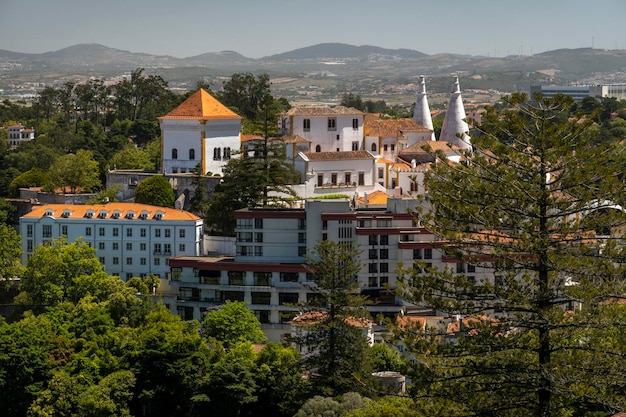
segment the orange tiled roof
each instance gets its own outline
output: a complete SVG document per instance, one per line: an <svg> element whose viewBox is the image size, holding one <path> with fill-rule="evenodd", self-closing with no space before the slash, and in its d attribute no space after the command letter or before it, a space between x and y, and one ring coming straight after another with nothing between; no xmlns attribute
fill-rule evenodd
<svg viewBox="0 0 626 417"><path fill-rule="evenodd" d="M83 205L81 204L46 204L33 207L32 211L24 215L25 218L43 218L48 210L53 210L53 217L61 217L65 211L69 214L67 218L74 219L85 218L89 210L93 211L93 219L103 219L98 215L102 212L106 212L106 217L102 220L111 219L114 212L120 212L119 219L127 219L127 214L132 211L134 214L133 220L137 220L143 212L147 212L147 219L153 219L157 211L161 213L163 220L194 220L200 220L200 217L186 211L163 207L137 203L117 202L112 202L104 204Z"/></svg>
<svg viewBox="0 0 626 417"><path fill-rule="evenodd" d="M386 205L388 200L391 196L381 191L375 191L367 195L367 205ZM365 204L365 197L359 197L356 201L360 204Z"/></svg>
<svg viewBox="0 0 626 417"><path fill-rule="evenodd" d="M296 136L283 136L283 139L284 143L311 143L311 141L299 135L294 135Z"/></svg>
<svg viewBox="0 0 626 417"><path fill-rule="evenodd" d="M431 130L426 128L411 118L403 118L401 119L387 119L367 120L364 124L364 136L381 137L400 137L404 136L404 132L431 132Z"/></svg>
<svg viewBox="0 0 626 417"><path fill-rule="evenodd" d="M164 116L158 119L194 119L205 120L228 119L241 119L241 117L225 106L214 97L203 89L199 89L176 108Z"/></svg>

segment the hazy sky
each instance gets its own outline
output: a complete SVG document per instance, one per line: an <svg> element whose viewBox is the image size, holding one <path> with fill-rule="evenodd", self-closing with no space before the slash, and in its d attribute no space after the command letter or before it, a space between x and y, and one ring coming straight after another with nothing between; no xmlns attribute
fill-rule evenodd
<svg viewBox="0 0 626 417"><path fill-rule="evenodd" d="M429 54L446 53L498 56L536 53L563 48L591 47L609 49L626 49L626 0L292 0L0 0L0 48L16 52L40 53L57 50L79 43L97 43L117 49L183 58L223 50L234 50L248 57L256 58L325 42L340 42L355 45L371 45L389 48L409 48Z"/></svg>

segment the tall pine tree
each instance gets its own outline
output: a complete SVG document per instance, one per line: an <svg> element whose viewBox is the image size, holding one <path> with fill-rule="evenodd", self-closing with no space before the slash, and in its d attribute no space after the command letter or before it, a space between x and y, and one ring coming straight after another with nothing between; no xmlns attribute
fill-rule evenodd
<svg viewBox="0 0 626 417"><path fill-rule="evenodd" d="M473 281L455 269L422 271L418 268L407 268L402 282L405 298L461 317L480 316L481 320L467 321L460 327L456 344L442 342L442 334L432 330L418 336L400 332L420 363L413 378L417 396L448 402L447 415L541 416L606 415L626 408L626 367L622 359L626 353L625 308L618 302L625 294L623 259L624 211L614 203L621 200L624 189L622 178L623 144L613 143L594 144L590 119L570 116L571 99L561 95L549 100L537 96L531 102L524 93L507 97L502 112L490 107L472 139L473 152L463 164L437 163L427 177L429 190L420 214L423 224L445 243L442 251L462 262L486 268L492 278Z"/></svg>

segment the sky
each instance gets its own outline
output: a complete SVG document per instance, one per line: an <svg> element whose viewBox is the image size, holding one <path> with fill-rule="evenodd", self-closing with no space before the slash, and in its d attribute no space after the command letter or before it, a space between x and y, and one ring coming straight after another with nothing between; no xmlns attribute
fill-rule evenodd
<svg viewBox="0 0 626 417"><path fill-rule="evenodd" d="M358 45L371 45L390 49L407 48L429 54L448 53L491 56L526 55L564 48L626 49L626 0L317 0L8 0L0 0L0 49L16 52L39 53L54 51L80 43L95 43L121 50L182 58L226 50L236 51L249 58L259 58L321 43L336 42Z"/></svg>

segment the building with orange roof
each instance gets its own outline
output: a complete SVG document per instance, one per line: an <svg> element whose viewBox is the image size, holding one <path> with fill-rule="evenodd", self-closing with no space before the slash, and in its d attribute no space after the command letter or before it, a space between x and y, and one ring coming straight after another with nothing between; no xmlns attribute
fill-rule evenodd
<svg viewBox="0 0 626 417"><path fill-rule="evenodd" d="M50 240L65 237L69 243L81 238L96 250L96 255L109 274L117 275L126 280L134 276L156 275L165 280L169 272L168 258L178 256L197 256L203 254L203 220L194 214L181 210L135 203L114 202L105 204L86 205L80 204L46 204L33 207L32 211L20 217L19 228L22 239L23 264L36 247Z"/></svg>
<svg viewBox="0 0 626 417"><path fill-rule="evenodd" d="M192 172L199 166L202 173L222 174L222 168L234 153L240 151L241 141L241 117L225 106L214 97L203 89L199 89L181 104L166 115L158 118L160 124L162 140L162 173L179 173Z"/></svg>

